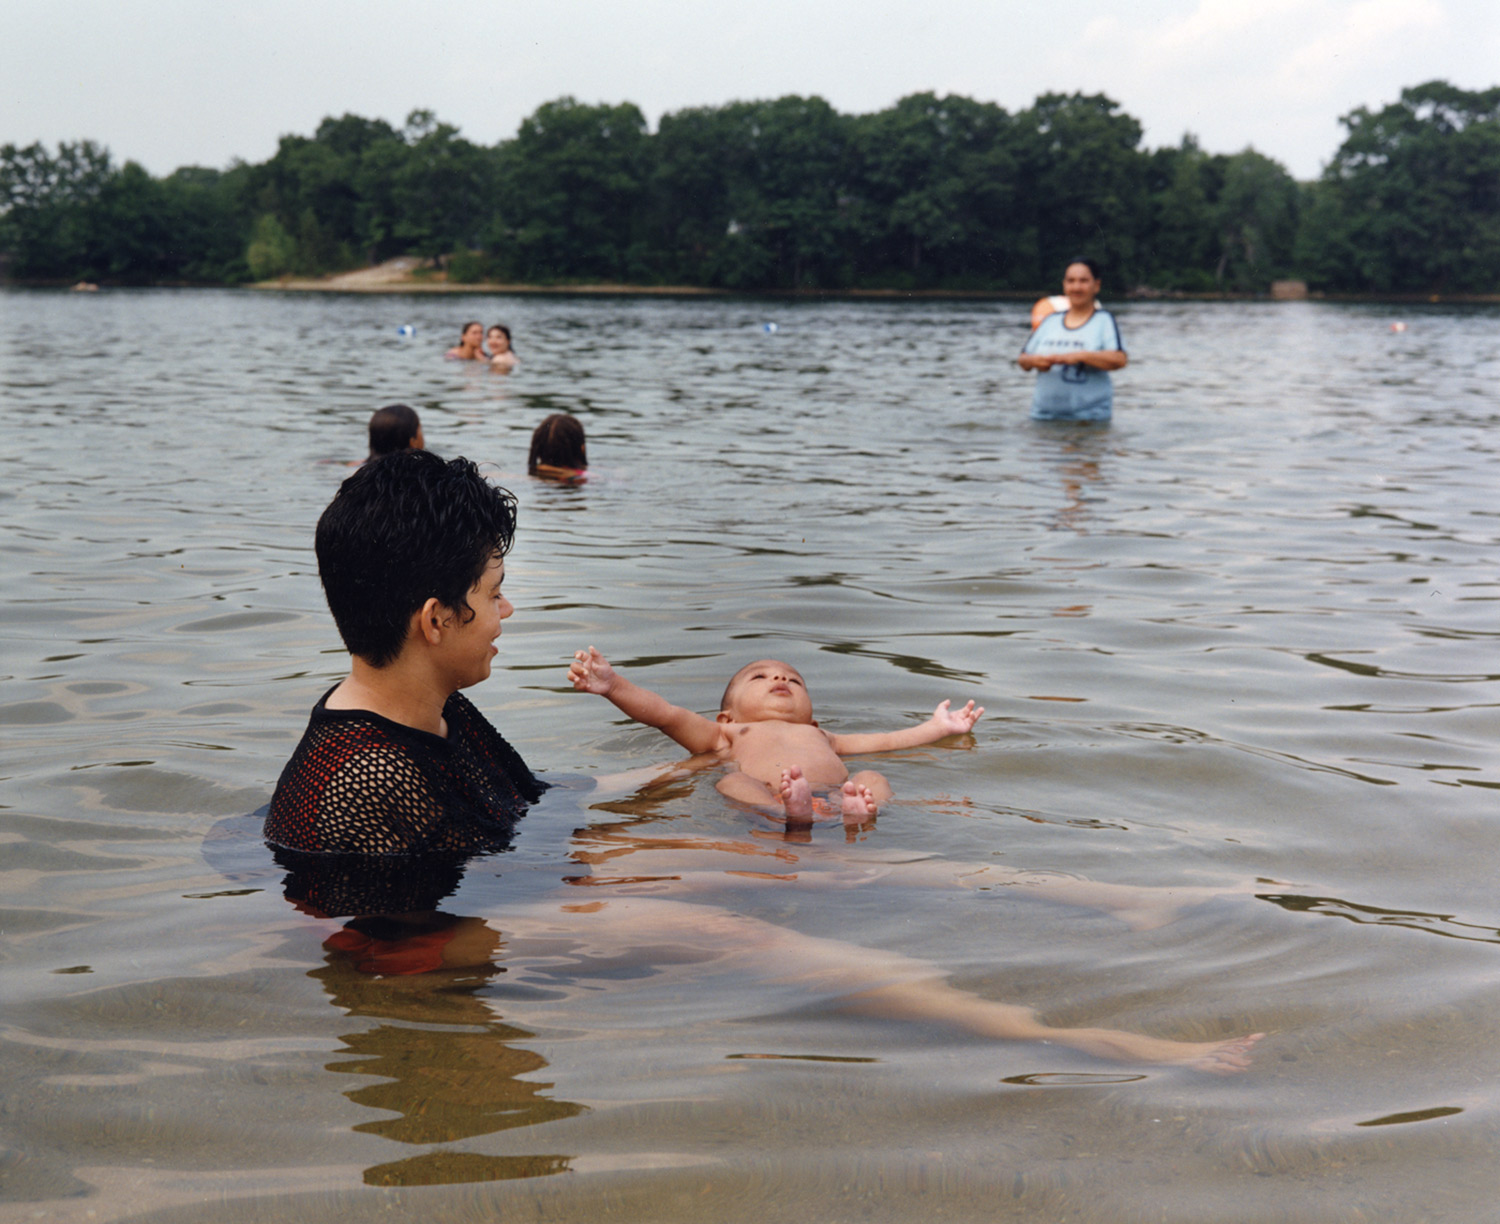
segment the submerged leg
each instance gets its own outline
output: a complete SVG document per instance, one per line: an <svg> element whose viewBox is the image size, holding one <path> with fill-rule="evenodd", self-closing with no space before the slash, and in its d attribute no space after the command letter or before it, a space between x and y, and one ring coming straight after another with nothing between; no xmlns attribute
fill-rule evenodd
<svg viewBox="0 0 1500 1224"><path fill-rule="evenodd" d="M889 985L852 996L847 1002L851 1009L869 1014L915 1019L941 1019L980 1035L1002 1039L1040 1041L1064 1045L1102 1058L1183 1066L1217 1074L1232 1074L1249 1068L1253 1046L1265 1036L1260 1033L1213 1042L1184 1042L1101 1028L1053 1028L1041 1022L1030 1008L986 1000L958 990L940 980Z"/></svg>
<svg viewBox="0 0 1500 1224"><path fill-rule="evenodd" d="M780 806L780 800L767 786L751 776L740 771L735 771L719 779L716 784L716 789L726 797L739 802L759 806Z"/></svg>
<svg viewBox="0 0 1500 1224"><path fill-rule="evenodd" d="M1013 888L1039 898L1107 913L1136 930L1150 930L1170 923L1187 910L1215 898L1253 892L1251 885L1222 888L1123 885L1099 882L1053 872L1025 871L989 864L959 863L933 859L892 866L886 877L891 883L966 888L977 890Z"/></svg>
<svg viewBox="0 0 1500 1224"><path fill-rule="evenodd" d="M513 913L507 923L513 944L530 936L567 937L590 955L616 955L666 943L678 951L672 963L686 973L699 966L744 973L764 982L799 986L841 1010L891 1019L945 1024L985 1038L1052 1042L1103 1058L1184 1066L1221 1074L1246 1070L1259 1033L1212 1042L1184 1042L1103 1028L1056 1028L1041 1022L1031 1008L989 1000L953 987L934 965L901 954L837 940L810 936L724 909L651 898L621 896L580 908L547 906L545 913Z"/></svg>

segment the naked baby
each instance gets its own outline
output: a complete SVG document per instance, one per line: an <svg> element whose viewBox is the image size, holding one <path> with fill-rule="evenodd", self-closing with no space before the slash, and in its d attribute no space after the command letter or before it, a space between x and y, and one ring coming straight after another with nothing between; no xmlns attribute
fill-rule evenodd
<svg viewBox="0 0 1500 1224"><path fill-rule="evenodd" d="M894 732L841 735L823 731L814 719L806 684L798 670L778 660L758 660L739 669L726 686L716 720L671 704L658 694L640 687L621 676L595 647L576 653L568 675L575 690L603 695L631 718L659 729L691 753L730 762L738 768L717 783L719 791L735 801L781 809L789 821L811 821L815 814L814 794L827 793L847 820L872 817L893 792L880 773L864 769L851 776L840 758L921 746L970 731L984 711L972 701L955 711L943 700L925 722Z"/></svg>

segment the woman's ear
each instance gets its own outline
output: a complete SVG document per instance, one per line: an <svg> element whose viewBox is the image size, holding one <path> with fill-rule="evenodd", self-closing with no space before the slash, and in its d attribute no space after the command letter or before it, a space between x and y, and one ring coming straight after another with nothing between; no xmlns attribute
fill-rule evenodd
<svg viewBox="0 0 1500 1224"><path fill-rule="evenodd" d="M418 630L429 644L434 646L440 643L443 631L451 617L451 611L434 597L430 597L416 614Z"/></svg>

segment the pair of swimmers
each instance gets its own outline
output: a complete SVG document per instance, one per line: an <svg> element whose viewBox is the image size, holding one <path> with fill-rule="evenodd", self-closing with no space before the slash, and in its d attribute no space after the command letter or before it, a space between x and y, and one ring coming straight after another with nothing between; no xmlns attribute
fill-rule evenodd
<svg viewBox="0 0 1500 1224"><path fill-rule="evenodd" d="M518 359L512 348L510 328L501 324L492 325L486 332L481 322L472 321L464 324L459 343L444 355L449 359L488 361L492 369L503 372L510 372L518 363Z"/></svg>
<svg viewBox="0 0 1500 1224"><path fill-rule="evenodd" d="M573 483L586 479L588 464L585 433L582 423L570 414L560 413L547 416L533 431L528 459L528 475ZM425 450L425 440L419 417L415 410L404 404L392 404L377 410L368 422L369 458L373 459L407 450Z"/></svg>
<svg viewBox="0 0 1500 1224"><path fill-rule="evenodd" d="M278 781L264 829L268 841L297 853L371 858L484 853L506 843L520 817L547 786L460 691L489 677L504 622L515 612L502 587L515 525L515 498L486 481L472 462L409 449L362 467L345 481L319 521L315 537L320 580L351 661L350 673L317 702L306 732ZM956 1027L986 1037L1054 1042L1104 1057L1177 1064L1220 1073L1243 1070L1259 1034L1224 1041L1182 1042L1106 1029L1050 1027L1029 1010L958 991L937 968L908 957L808 936L713 906L620 891L609 904L518 905L505 919L512 930L567 931L600 951L683 941L764 980L808 984L846 1011ZM814 788L832 790L845 817L863 818L890 792L883 778L865 772L849 779L840 756L929 743L968 731L983 711L971 703L954 712L944 703L916 727L875 736L825 735L816 727L801 674L770 659L737 671L714 720L686 711L627 681L593 648L575 655L569 673L575 688L603 695L627 713L659 727L689 750L736 766L720 788L733 799L781 810L790 820L811 818ZM1071 904L1094 905L1138 924L1197 896L1050 878L1006 881ZM935 863L912 865L912 883L958 887L968 868ZM825 886L845 886L858 871L826 873ZM687 894L695 885L665 877L662 888ZM896 868L870 877L904 879Z"/></svg>

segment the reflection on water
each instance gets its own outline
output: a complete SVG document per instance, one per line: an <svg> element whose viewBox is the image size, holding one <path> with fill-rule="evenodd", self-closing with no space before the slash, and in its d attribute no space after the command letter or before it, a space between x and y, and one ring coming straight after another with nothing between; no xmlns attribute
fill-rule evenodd
<svg viewBox="0 0 1500 1224"><path fill-rule="evenodd" d="M398 1116L356 1124L353 1129L406 1144L428 1147L573 1116L584 1107L545 1096L552 1084L519 1078L546 1068L546 1060L521 1045L533 1033L499 1021L481 994L484 985L504 971L502 939L481 920L434 913L415 920L369 919L351 921L325 941L327 964L311 974L326 989L333 1005L353 1017L373 1017L383 1023L344 1035L340 1053L352 1056L327 1066L334 1073L381 1077L383 1082L344 1093L354 1103ZM371 1167L363 1174L366 1185L418 1186L531 1177L565 1172L569 1159L560 1155L495 1156L440 1149Z"/></svg>
<svg viewBox="0 0 1500 1224"><path fill-rule="evenodd" d="M529 360L509 379L443 362L420 338L452 332L452 299L110 291L0 293L0 564L3 990L0 1196L20 1213L61 1220L474 1218L859 1219L1489 1219L1499 1134L1494 885L1500 518L1494 503L1500 311L1403 308L1399 335L1384 308L1311 303L1125 305L1133 349L1110 428L1048 428L1025 420L1030 383L1008 363L1024 336L1024 310L1002 303L484 299L458 313L512 319ZM522 501L509 582L517 608L478 704L532 763L548 773L617 773L670 759L670 744L571 693L565 661L590 642L684 705L712 711L726 675L755 655L786 657L816 685L823 724L852 733L923 717L944 696L986 705L974 739L881 758L898 797L871 826L787 829L723 803L710 770L600 803L551 792L509 853L455 867L436 890L395 874L380 909L443 907L439 931L347 926L237 825L205 846L215 824L259 808L342 657L315 581L310 525L363 447L370 409L396 400L417 406L433 448L485 461ZM1251 1072L1222 1080L848 1015L736 948L746 930L931 961L981 998L1036 1008L1048 1022L1195 1040L1266 1030ZM1168 916L1049 903L1027 885L964 886L973 870L1206 896ZM558 410L584 420L594 467L587 485L562 488L523 476L530 430ZM360 360L327 363L329 335L346 336ZM658 935L621 934L621 918L649 913Z"/></svg>
<svg viewBox="0 0 1500 1224"><path fill-rule="evenodd" d="M1459 921L1451 914L1446 915L1387 909L1348 902L1336 898L1279 894L1260 894L1260 898L1293 912L1326 915L1342 918L1354 923L1403 928L1457 939L1500 944L1500 929Z"/></svg>

